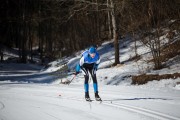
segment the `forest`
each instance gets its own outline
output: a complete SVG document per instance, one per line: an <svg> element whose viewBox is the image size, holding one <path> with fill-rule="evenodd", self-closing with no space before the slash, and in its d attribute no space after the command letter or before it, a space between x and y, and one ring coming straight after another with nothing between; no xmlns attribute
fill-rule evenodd
<svg viewBox="0 0 180 120"><path fill-rule="evenodd" d="M161 67L161 61L158 57L161 53L159 38L164 32L163 28L168 28L167 34L171 40L176 31L179 35L180 29L180 0L2 0L0 3L0 47L1 63L4 59L3 57L6 49L16 49L18 52L18 62L22 63L33 62L33 56L39 56L42 64L47 59L50 61L66 56L71 55L75 52L93 45L100 46L102 42L109 40L114 40L115 61L115 65L120 63L119 56L119 45L125 36L129 35L134 40L141 40L146 45L150 47L156 64L155 68Z"/></svg>

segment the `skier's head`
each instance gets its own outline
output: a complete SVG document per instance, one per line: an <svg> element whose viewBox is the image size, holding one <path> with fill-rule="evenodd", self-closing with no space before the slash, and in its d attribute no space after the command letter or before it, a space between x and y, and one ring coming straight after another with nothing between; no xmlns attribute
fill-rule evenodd
<svg viewBox="0 0 180 120"><path fill-rule="evenodd" d="M92 58L94 58L96 54L96 48L92 47L89 48L89 53Z"/></svg>
<svg viewBox="0 0 180 120"><path fill-rule="evenodd" d="M91 54L96 53L96 48L92 46L92 47L89 48L89 53Z"/></svg>

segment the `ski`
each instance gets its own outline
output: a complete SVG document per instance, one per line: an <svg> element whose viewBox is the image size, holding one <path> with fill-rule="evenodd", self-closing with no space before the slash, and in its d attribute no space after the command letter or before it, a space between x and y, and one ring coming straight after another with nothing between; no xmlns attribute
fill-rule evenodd
<svg viewBox="0 0 180 120"><path fill-rule="evenodd" d="M86 102L92 102L94 100L86 100Z"/></svg>
<svg viewBox="0 0 180 120"><path fill-rule="evenodd" d="M89 100L87 101L86 99L86 102L98 102L100 104L104 101L101 100L97 100L99 101L95 100Z"/></svg>
<svg viewBox="0 0 180 120"><path fill-rule="evenodd" d="M101 105L102 101L103 100L98 100L97 103L98 101Z"/></svg>
<svg viewBox="0 0 180 120"><path fill-rule="evenodd" d="M85 99L86 102L97 102L101 104L103 102L100 98L100 100L92 99ZM60 94L58 94L58 97L62 97L62 95ZM73 99L72 98L72 100L73 100Z"/></svg>

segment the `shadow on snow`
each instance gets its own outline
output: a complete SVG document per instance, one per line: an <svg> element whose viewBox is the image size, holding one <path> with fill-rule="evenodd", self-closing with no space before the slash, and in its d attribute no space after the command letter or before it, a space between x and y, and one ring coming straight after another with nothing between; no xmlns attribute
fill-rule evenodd
<svg viewBox="0 0 180 120"><path fill-rule="evenodd" d="M129 100L171 100L173 99L161 98L153 98L149 97L145 98L146 97L142 98L144 97L140 98L125 98L119 99L105 100L102 101L116 101Z"/></svg>

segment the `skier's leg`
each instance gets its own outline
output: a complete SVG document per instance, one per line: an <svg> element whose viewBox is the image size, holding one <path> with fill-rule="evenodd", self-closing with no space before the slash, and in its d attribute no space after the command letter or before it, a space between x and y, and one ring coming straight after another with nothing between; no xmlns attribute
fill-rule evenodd
<svg viewBox="0 0 180 120"><path fill-rule="evenodd" d="M96 72L93 68L91 71L90 69L90 73L92 77L93 81L93 85L94 89L95 97L97 101L101 101L101 99L98 93L98 85L96 76Z"/></svg>
<svg viewBox="0 0 180 120"><path fill-rule="evenodd" d="M96 71L93 69L91 69L90 72L91 76L93 80L93 86L95 94L97 91L98 93L98 87L96 75Z"/></svg>
<svg viewBox="0 0 180 120"><path fill-rule="evenodd" d="M84 80L84 85L85 93L88 92L89 92L89 86L88 82L89 78L89 75L84 75L85 81Z"/></svg>
<svg viewBox="0 0 180 120"><path fill-rule="evenodd" d="M86 70L83 66L81 69L82 69L82 72L84 75L85 80L84 83L85 97L86 101L90 101L89 92L89 84L88 83L89 79L89 75L87 69Z"/></svg>

